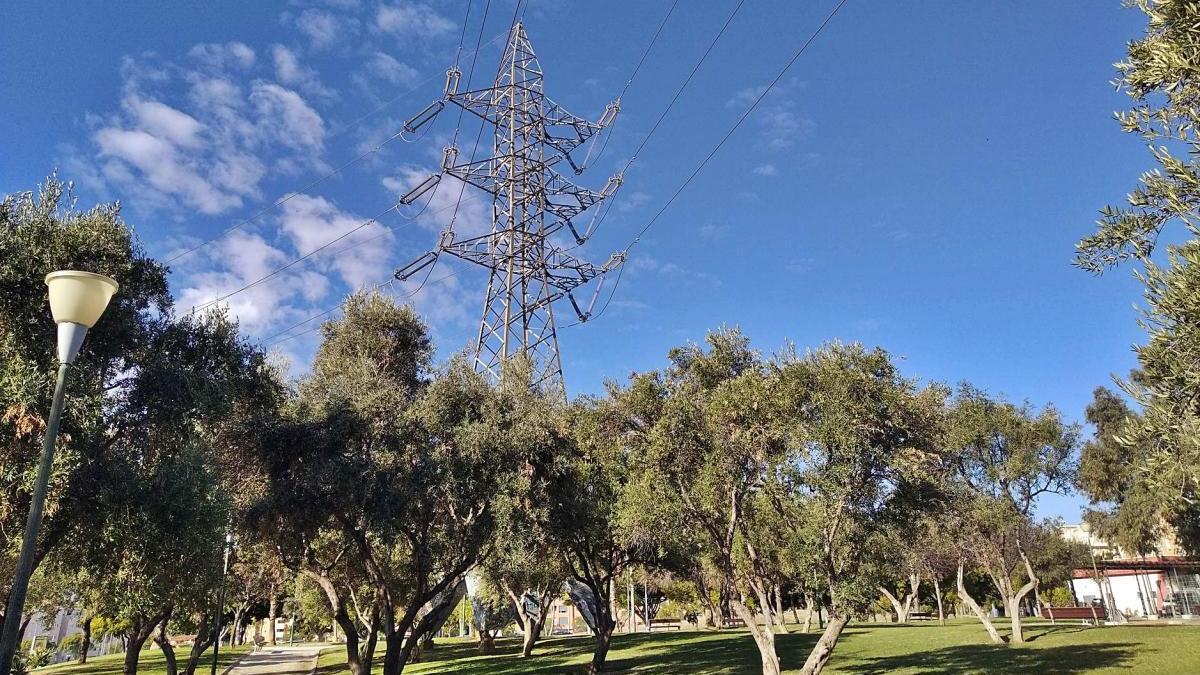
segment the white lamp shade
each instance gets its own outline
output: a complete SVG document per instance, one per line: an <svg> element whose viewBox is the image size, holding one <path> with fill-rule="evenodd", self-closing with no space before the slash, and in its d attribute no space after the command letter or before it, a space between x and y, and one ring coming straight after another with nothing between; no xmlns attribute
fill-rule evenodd
<svg viewBox="0 0 1200 675"><path fill-rule="evenodd" d="M104 275L81 271L67 270L50 273L46 276L45 281L48 287L49 301L53 318L58 325L67 322L79 324L91 329L104 312L110 300L119 287L116 281Z"/></svg>

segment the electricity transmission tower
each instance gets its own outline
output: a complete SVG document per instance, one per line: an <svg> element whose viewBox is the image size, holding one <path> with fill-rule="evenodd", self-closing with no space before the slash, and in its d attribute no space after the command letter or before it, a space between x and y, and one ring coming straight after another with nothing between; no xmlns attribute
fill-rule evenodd
<svg viewBox="0 0 1200 675"><path fill-rule="evenodd" d="M492 222L489 234L458 239L452 222L440 235L437 246L396 271L396 278L406 280L447 254L488 269L489 279L474 351L476 369L498 382L505 361L523 353L533 363L533 384L565 391L555 325L554 302L567 298L580 322L588 320L603 284L603 275L624 263L625 252L614 253L602 266L582 260L553 242L554 235L566 228L579 246L591 235L599 209L592 209L588 227L576 225L584 213L615 193L623 177L615 174L599 193L574 184L555 169L565 164L580 175L587 162L578 163L570 154L615 120L620 100L610 103L597 123L575 116L544 95L542 70L521 22L513 27L492 87L458 92L461 76L457 66L448 69L444 95L404 125L410 134L429 122L450 103L494 126L492 157L459 163L459 150L454 144L444 149L441 171L415 186L399 201L408 205L436 186L447 175L492 195ZM577 302L573 292L600 276L586 309Z"/></svg>

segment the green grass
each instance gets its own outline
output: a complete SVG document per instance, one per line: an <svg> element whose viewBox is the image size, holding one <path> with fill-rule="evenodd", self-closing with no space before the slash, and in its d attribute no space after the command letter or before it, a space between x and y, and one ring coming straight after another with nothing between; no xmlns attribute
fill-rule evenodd
<svg viewBox="0 0 1200 675"><path fill-rule="evenodd" d="M124 654L119 653L110 655L90 657L87 663L81 665L74 662L69 662L38 669L32 672L42 675L118 675L122 674ZM166 675L166 665L162 651L156 648L146 648L140 653L139 660L138 675ZM222 646L218 658L218 674L243 655L252 649L252 644L232 647ZM197 669L197 675L201 673L207 675L212 661L211 648L202 658ZM180 670L184 667L190 647L184 646L176 649L177 664Z"/></svg>
<svg viewBox="0 0 1200 675"><path fill-rule="evenodd" d="M991 646L978 622L963 620L946 626L930 625L851 624L844 634L825 673L848 675L996 673L1040 675L1109 674L1189 675L1200 672L1200 626L1174 626L1154 625L1089 628L1078 625L1029 624L1025 646ZM611 672L686 675L728 675L758 672L761 666L755 646L746 631L712 632L682 632L614 636L607 667ZM533 659L519 659L519 642L511 639L498 640L499 654L481 657L470 642L443 639L425 662L412 664L404 672L419 675L450 673L466 675L545 675L581 672L590 659L590 637L551 638L539 643ZM797 673L817 635L794 633L777 637L777 646L785 672ZM342 647L322 651L316 675L347 675ZM380 671L382 659L376 659L375 673Z"/></svg>

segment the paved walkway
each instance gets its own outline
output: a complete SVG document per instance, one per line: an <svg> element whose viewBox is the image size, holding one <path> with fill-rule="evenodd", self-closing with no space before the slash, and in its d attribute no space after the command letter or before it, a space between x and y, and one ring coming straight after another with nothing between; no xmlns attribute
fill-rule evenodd
<svg viewBox="0 0 1200 675"><path fill-rule="evenodd" d="M303 645L279 645L274 647L266 645L259 652L246 655L229 671L229 675L307 675L314 669L315 661L322 646L307 644Z"/></svg>

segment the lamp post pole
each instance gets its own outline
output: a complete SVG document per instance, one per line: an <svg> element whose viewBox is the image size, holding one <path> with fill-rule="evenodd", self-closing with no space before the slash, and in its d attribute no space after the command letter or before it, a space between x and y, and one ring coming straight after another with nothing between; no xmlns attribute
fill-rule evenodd
<svg viewBox="0 0 1200 675"><path fill-rule="evenodd" d="M223 569L221 583L219 587L216 611L214 621L214 648L211 666L210 675L216 675L217 670L219 650L221 642L221 624L223 609L226 580L228 572L233 545L233 537L231 533L227 533L225 539Z"/></svg>
<svg viewBox="0 0 1200 675"><path fill-rule="evenodd" d="M8 675L17 645L19 631L29 580L33 570L37 536L43 516L44 505L48 490L49 477L53 467L54 449L64 402L64 392L69 363L63 363L59 365L53 401L45 435L37 476L15 576L6 611L3 632L0 636L0 675Z"/></svg>
<svg viewBox="0 0 1200 675"><path fill-rule="evenodd" d="M42 520L54 459L55 446L64 405L65 385L70 366L76 357L88 330L100 317L118 286L112 279L93 273L73 271L59 271L46 276L52 314L57 324L59 365L50 413L46 426L41 455L31 500L29 513L0 635L0 675L9 675L18 645L21 621L29 582L34 568L37 538Z"/></svg>

